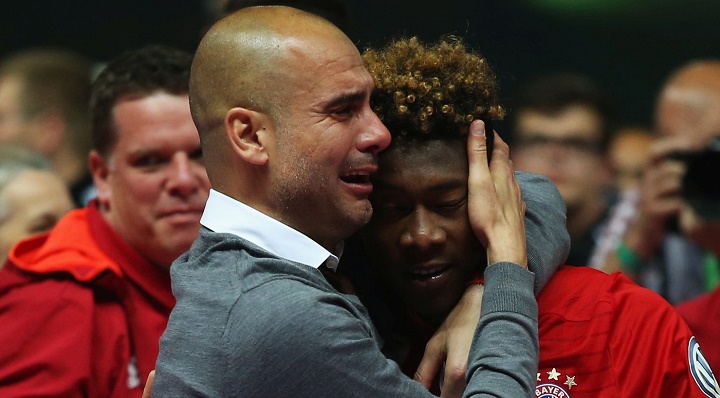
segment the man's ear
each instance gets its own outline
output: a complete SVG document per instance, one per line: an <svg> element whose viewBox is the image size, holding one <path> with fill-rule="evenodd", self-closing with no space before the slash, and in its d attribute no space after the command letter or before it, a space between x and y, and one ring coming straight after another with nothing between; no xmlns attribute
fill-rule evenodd
<svg viewBox="0 0 720 398"><path fill-rule="evenodd" d="M272 132L272 124L269 118L266 114L240 107L236 107L229 110L226 115L225 122L225 131L234 153L244 160L252 164L259 165L264 165L268 160L268 146Z"/></svg>
<svg viewBox="0 0 720 398"><path fill-rule="evenodd" d="M111 192L109 178L110 166L108 160L95 150L91 150L89 157L89 167L97 193L98 199L102 207L109 205L111 197Z"/></svg>

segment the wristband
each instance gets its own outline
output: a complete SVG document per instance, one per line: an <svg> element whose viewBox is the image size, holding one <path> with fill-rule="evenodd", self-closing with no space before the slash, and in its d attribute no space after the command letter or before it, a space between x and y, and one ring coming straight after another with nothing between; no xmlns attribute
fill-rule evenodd
<svg viewBox="0 0 720 398"><path fill-rule="evenodd" d="M624 244L624 242L620 242L620 243L616 250L616 254L619 261L623 268L630 271L638 273L644 266L647 262L647 260L642 258L636 253L631 249Z"/></svg>
<svg viewBox="0 0 720 398"><path fill-rule="evenodd" d="M481 276L477 276L470 280L467 284L467 286L469 286L477 284L484 285L485 282L484 277L485 276L479 275Z"/></svg>

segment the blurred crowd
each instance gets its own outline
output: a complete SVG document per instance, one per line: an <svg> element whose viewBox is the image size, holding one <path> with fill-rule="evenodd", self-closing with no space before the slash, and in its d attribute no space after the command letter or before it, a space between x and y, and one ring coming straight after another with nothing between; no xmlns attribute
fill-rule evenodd
<svg viewBox="0 0 720 398"><path fill-rule="evenodd" d="M155 75L108 95L127 70L103 70L106 60L92 60L63 48L31 48L9 55L0 62L0 261L13 272L0 273L0 329L8 329L9 302L2 302L22 277L37 278L62 271L85 283L106 272L115 275L102 283L115 284L128 277L134 287L110 290L124 302L143 295L132 310L140 314L129 321L153 325L140 332L159 337L173 302L169 287L169 264L188 248L199 231L199 219L210 185L204 170L202 155L188 108L172 101L188 102L187 85L167 88L167 77L148 83ZM622 101L581 71L559 71L522 83L506 105L508 131L497 132L509 142L514 169L547 176L557 187L567 207L567 228L572 242L566 265L595 268L607 273L622 272L637 284L657 292L678 310L703 346L711 367L720 368L720 253L720 59L696 59L669 73L655 98L651 126L622 125L618 110ZM38 268L28 259L31 252L42 249L42 257L61 251L68 240L107 233L113 236L98 244L101 260L123 264L136 258L117 260L127 248L148 267L118 268L112 265L99 269ZM132 366L120 373L139 387L150 369L154 363L152 359L132 358ZM333 8L318 0L309 8L343 27L343 8ZM167 226L155 219L157 208L164 206L164 211L177 213ZM0 372L0 388L23 375ZM167 132L159 138L140 137L144 128ZM229 2L223 6L223 14L245 6L248 2ZM167 68L183 69L185 78L189 73L189 59ZM88 217L73 224L84 231L68 229L69 217ZM108 106L104 121L90 111ZM59 253L56 262L70 261L71 255ZM103 224L92 220L99 214L105 218ZM75 255L84 250L81 244L73 248ZM62 239L52 236L62 226ZM31 305L45 305L37 299Z"/></svg>

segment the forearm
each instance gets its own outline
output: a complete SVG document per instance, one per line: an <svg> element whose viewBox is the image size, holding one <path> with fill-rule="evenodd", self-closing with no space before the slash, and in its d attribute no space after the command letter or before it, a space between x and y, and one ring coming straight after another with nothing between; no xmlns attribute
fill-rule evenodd
<svg viewBox="0 0 720 398"><path fill-rule="evenodd" d="M463 397L522 397L531 396L534 392L539 352L539 346L537 330L537 305L533 292L534 274L512 263L499 263L488 267L485 273L485 291L483 299L481 318L477 328L468 360L468 384Z"/></svg>
<svg viewBox="0 0 720 398"><path fill-rule="evenodd" d="M526 204L525 219L526 241L528 269L535 274L534 293L538 294L559 267L566 260L570 247L570 238L566 226L566 211L565 204L556 187L548 178L540 175L524 172L515 172L515 176L522 189L522 198Z"/></svg>

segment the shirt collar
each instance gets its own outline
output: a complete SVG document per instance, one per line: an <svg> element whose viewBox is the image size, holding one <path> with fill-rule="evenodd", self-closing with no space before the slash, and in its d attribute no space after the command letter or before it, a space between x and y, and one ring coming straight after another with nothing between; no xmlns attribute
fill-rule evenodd
<svg viewBox="0 0 720 398"><path fill-rule="evenodd" d="M317 268L324 264L330 269L335 270L338 264L343 248L343 242L339 243L333 254L302 233L245 204L219 192L211 189L200 223L207 228L218 233L230 233L245 239L271 253L282 258Z"/></svg>

